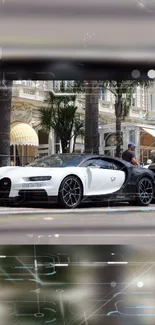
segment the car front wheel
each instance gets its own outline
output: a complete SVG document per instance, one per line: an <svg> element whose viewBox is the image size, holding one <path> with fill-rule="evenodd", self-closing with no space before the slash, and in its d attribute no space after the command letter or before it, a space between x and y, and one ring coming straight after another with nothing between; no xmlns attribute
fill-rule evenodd
<svg viewBox="0 0 155 325"><path fill-rule="evenodd" d="M135 201L133 202L137 205L142 206L147 206L151 203L154 196L154 189L152 181L149 178L145 177L139 181L137 191L137 196Z"/></svg>
<svg viewBox="0 0 155 325"><path fill-rule="evenodd" d="M83 189L82 184L80 180L77 176L71 175L69 176L67 176L62 182L60 186L59 193L59 205L64 208L68 208L69 209L78 207L81 202L83 194Z"/></svg>

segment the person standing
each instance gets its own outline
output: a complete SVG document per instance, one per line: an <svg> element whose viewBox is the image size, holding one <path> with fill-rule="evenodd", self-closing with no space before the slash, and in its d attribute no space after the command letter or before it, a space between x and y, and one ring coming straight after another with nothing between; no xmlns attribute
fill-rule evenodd
<svg viewBox="0 0 155 325"><path fill-rule="evenodd" d="M128 145L128 149L124 151L122 155L122 159L134 165L138 165L138 163L135 156L135 149L136 145L134 143L130 142Z"/></svg>

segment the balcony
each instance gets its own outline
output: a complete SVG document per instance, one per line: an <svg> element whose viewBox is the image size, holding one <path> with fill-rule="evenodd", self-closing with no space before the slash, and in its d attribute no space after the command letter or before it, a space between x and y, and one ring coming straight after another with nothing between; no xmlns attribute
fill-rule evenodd
<svg viewBox="0 0 155 325"><path fill-rule="evenodd" d="M102 113L107 113L108 115L110 114L114 114L115 110L114 105L114 103L107 101L103 100L99 100L99 111L100 113L104 112Z"/></svg>
<svg viewBox="0 0 155 325"><path fill-rule="evenodd" d="M31 87L33 86L27 86L20 84L14 84L12 92L12 94L14 98L30 100L30 101L34 101L43 102L45 98L45 93L49 90L45 90L43 86L37 86ZM99 98L99 112L101 116L102 114L108 118L114 117L115 113L114 103L110 102L111 101L101 100ZM129 117L134 119L138 119L143 117L144 114L145 116L146 111L141 109L138 107L132 106L130 110ZM78 107L79 112L83 113L85 109L85 95L83 94L78 94L76 100L76 104ZM150 119L155 119L155 112L153 111L152 110L149 114ZM58 96L65 95L72 95L69 93L56 93L52 90L54 94Z"/></svg>
<svg viewBox="0 0 155 325"><path fill-rule="evenodd" d="M27 99L37 101L44 101L45 97L45 92L42 88L36 87L31 87L23 85L14 85L12 91L12 95L13 97L17 97L23 99Z"/></svg>

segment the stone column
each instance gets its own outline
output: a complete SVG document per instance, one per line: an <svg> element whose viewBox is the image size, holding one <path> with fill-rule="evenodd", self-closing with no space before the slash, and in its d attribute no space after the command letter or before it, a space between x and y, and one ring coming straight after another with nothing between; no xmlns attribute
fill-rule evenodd
<svg viewBox="0 0 155 325"><path fill-rule="evenodd" d="M129 131L127 127L124 127L122 131L123 131L123 151L127 150L129 141Z"/></svg>
<svg viewBox="0 0 155 325"><path fill-rule="evenodd" d="M48 153L50 155L55 153L55 136L54 131L52 128L49 133L49 141L48 146L49 144Z"/></svg>
<svg viewBox="0 0 155 325"><path fill-rule="evenodd" d="M104 133L102 129L100 127L99 130L99 153L102 154L104 153Z"/></svg>
<svg viewBox="0 0 155 325"><path fill-rule="evenodd" d="M70 141L70 145L69 150L71 154L73 152L73 148L74 140L73 131L71 137L72 135L72 137Z"/></svg>
<svg viewBox="0 0 155 325"><path fill-rule="evenodd" d="M136 151L135 150L137 160L139 163L140 159L140 128L138 127L136 127L135 132L135 137Z"/></svg>

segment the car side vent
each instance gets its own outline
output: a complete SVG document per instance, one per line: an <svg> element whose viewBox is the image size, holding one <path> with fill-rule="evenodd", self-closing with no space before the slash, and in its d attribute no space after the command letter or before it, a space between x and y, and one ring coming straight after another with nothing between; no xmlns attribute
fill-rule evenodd
<svg viewBox="0 0 155 325"><path fill-rule="evenodd" d="M38 176L34 177L30 177L29 180L32 181L47 181L51 180L52 177L50 176Z"/></svg>

